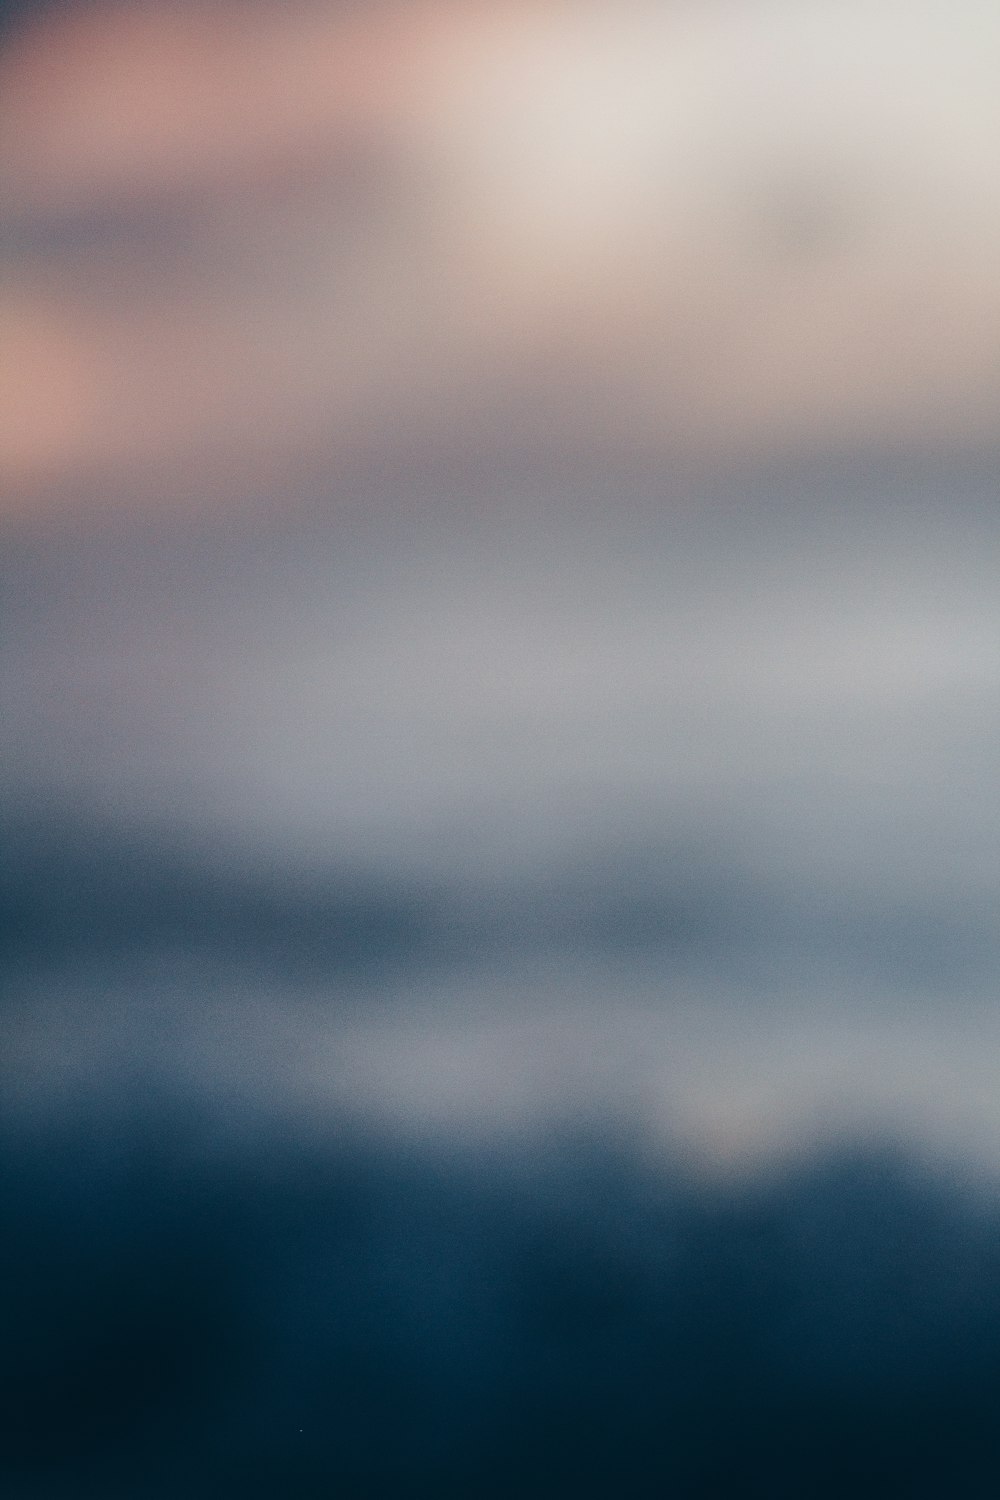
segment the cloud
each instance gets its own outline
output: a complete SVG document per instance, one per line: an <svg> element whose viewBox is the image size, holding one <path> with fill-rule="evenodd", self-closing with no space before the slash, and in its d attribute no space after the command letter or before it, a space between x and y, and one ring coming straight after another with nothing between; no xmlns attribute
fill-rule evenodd
<svg viewBox="0 0 1000 1500"><path fill-rule="evenodd" d="M4 57L5 172L12 257L4 317L28 352L8 377L17 399L2 458L13 495L71 499L110 485L202 492L239 488L264 461L290 475L306 453L335 472L350 456L372 465L387 446L512 453L522 446L606 460L637 452L666 461L876 444L929 447L991 443L1000 393L994 355L1000 312L994 270L1000 234L995 90L985 61L998 47L996 20L980 4L899 6L884 0L874 10L818 4L691 7L417 7L255 9L238 17L223 7L96 11L28 34Z"/></svg>

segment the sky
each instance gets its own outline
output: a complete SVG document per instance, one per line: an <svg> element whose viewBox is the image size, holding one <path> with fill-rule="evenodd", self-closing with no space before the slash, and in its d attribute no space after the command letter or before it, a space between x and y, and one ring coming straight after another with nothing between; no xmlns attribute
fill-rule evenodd
<svg viewBox="0 0 1000 1500"><path fill-rule="evenodd" d="M62 510L122 488L206 504L222 488L240 492L261 469L376 461L391 430L404 448L432 445L457 460L518 446L616 461L641 451L655 464L900 444L919 450L992 445L997 402L995 265L1000 226L995 69L1000 23L989 3L751 4L582 3L234 6L179 3L58 7L12 28L2 58L0 183L5 209L4 334L10 358L0 461L9 510Z"/></svg>
<svg viewBox="0 0 1000 1500"><path fill-rule="evenodd" d="M414 1121L578 1109L591 1088L722 1158L756 1153L815 1121L869 1113L991 1153L997 1125L981 1040L989 1034L997 835L991 793L998 689L992 463L997 395L997 16L989 7L683 4L168 5L20 8L0 56L4 230L4 674L5 797L19 826L64 817L102 839L184 844L221 881L235 862L281 882L383 882L440 903L439 925L462 934L434 974L395 975L390 1023L369 991L344 1019L305 1007L341 1061L305 1087ZM248 1089L268 1067L265 1045L246 1065ZM678 943L672 909L703 935Z"/></svg>

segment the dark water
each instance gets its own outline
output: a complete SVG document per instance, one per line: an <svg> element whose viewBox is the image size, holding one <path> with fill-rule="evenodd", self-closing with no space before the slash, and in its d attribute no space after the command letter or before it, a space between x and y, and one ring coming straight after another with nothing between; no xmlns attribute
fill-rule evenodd
<svg viewBox="0 0 1000 1500"><path fill-rule="evenodd" d="M8 1125L3 1132L3 1479L8 1495L510 1495L987 1495L1000 1479L1000 1211L886 1149L844 1148L754 1181L713 1187L648 1155L613 1129L567 1129L518 1148L439 1152L329 1124L322 1138L240 1134L175 1102L137 1099L113 1112L90 1111L34 1131Z"/></svg>

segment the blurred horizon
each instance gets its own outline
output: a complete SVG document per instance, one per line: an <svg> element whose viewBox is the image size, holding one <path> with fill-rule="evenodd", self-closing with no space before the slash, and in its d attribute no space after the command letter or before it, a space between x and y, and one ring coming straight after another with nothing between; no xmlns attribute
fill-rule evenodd
<svg viewBox="0 0 1000 1500"><path fill-rule="evenodd" d="M16 1336L9 1477L19 1500L191 1494L574 1494L981 1496L996 1491L997 1307L1000 630L1000 9L986 0L368 0L83 0L0 7L0 918L6 983L0 1145L16 1227L4 1261Z"/></svg>

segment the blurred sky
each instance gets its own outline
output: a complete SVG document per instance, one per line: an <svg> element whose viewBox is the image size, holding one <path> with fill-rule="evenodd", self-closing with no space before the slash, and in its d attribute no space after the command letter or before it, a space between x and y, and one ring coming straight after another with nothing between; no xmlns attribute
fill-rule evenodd
<svg viewBox="0 0 1000 1500"><path fill-rule="evenodd" d="M992 442L998 401L1000 153L999 14L987 0L682 4L648 0L511 3L217 4L204 0L58 7L10 28L0 78L4 260L5 423L0 452L8 508L80 500L80 486L157 474L158 489L191 461L245 472L262 461L381 448L388 430L462 451L494 437L563 446L716 457L831 444Z"/></svg>
<svg viewBox="0 0 1000 1500"><path fill-rule="evenodd" d="M587 1109L629 1112L713 1156L741 1158L805 1133L864 1126L921 1133L991 1160L1000 1141L994 1070L1000 605L997 596L996 419L1000 415L1000 11L986 0L373 0L369 4L215 4L211 0L13 7L0 54L3 795L11 814L10 889L34 868L125 913L110 949L79 931L67 958L32 957L13 1068L25 1100L107 1070L157 1066L199 1074L206 1088L455 1129ZM214 892L240 879L295 893L344 888L417 897L438 913L389 969L242 971L245 931L206 957L194 927L198 881L179 887L193 922L150 937L151 875L180 844ZM131 896L114 885L121 847L144 849Z"/></svg>

